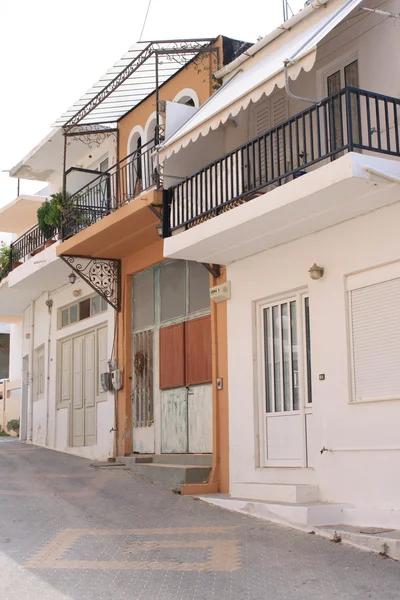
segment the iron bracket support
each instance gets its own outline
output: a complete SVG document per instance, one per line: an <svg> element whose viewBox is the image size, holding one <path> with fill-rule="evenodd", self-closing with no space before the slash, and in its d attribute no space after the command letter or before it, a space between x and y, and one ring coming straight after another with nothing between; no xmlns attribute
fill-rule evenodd
<svg viewBox="0 0 400 600"><path fill-rule="evenodd" d="M220 265L211 265L207 263L201 263L206 270L215 278L213 279L217 279L221 276L221 272Z"/></svg>
<svg viewBox="0 0 400 600"><path fill-rule="evenodd" d="M98 258L83 256L61 255L60 258L116 311L121 312L121 260L112 258Z"/></svg>

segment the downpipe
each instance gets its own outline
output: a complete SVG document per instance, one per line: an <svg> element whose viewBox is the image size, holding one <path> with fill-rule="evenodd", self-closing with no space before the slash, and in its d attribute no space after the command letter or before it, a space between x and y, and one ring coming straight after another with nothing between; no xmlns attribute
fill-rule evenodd
<svg viewBox="0 0 400 600"><path fill-rule="evenodd" d="M31 301L30 306L30 340L29 361L30 365L29 374L28 404L28 427L27 438L29 442L33 442L33 397L34 365L34 332L35 310L35 301Z"/></svg>

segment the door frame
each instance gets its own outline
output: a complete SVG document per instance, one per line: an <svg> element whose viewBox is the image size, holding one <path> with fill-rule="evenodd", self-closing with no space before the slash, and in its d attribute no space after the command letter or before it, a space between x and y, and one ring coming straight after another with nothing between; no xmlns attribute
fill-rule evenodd
<svg viewBox="0 0 400 600"><path fill-rule="evenodd" d="M110 327L107 320L93 326L77 331L73 334L62 337L57 340L56 365L56 397L57 395L56 405L57 411L64 408L68 409L67 437L68 447L73 447L73 395L73 340L93 332L95 335L95 396L94 400L96 441L94 445L97 445L97 404L107 398L107 392L102 392L98 385L98 370L99 366L98 353L98 333L101 329ZM70 371L71 398L67 401L62 401L61 393L62 379L61 374L62 366L61 353L62 343L71 339L71 373ZM86 447L85 446L76 446L78 447ZM84 353L83 355L83 363L84 361Z"/></svg>
<svg viewBox="0 0 400 600"><path fill-rule="evenodd" d="M257 466L261 468L278 467L285 468L308 467L307 456L306 415L312 413L312 405L307 402L306 386L307 382L306 363L305 314L303 306L305 298L310 296L306 286L292 291L272 296L263 299L255 303L256 351L256 359L257 363L255 393L256 407L256 423L255 438L258 442L256 446L256 454ZM299 382L299 410L286 413L300 416L299 426L302 446L300 460L294 465L294 461L285 464L285 460L269 460L267 456L267 428L266 396L265 389L266 389L264 359L264 329L263 310L275 303L288 302L296 300L296 311L298 346ZM284 411L271 418L278 418L285 415Z"/></svg>

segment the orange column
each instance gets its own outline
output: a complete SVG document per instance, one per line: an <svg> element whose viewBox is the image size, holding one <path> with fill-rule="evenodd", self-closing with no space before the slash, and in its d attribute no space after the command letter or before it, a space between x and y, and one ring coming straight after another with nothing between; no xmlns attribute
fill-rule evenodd
<svg viewBox="0 0 400 600"><path fill-rule="evenodd" d="M122 311L118 314L117 337L117 359L119 367L122 371L122 376L123 388L118 392L117 401L117 450L119 456L123 456L132 452L132 419L131 384L131 347L132 341L131 337L132 325L131 320L132 292L131 279L129 275L126 271L126 259L122 259L122 282L121 280Z"/></svg>

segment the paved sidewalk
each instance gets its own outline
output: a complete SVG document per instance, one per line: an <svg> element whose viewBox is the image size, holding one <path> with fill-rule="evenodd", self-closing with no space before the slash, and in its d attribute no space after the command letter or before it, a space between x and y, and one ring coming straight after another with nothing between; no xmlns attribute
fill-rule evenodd
<svg viewBox="0 0 400 600"><path fill-rule="evenodd" d="M185 497L174 495L168 490L145 480L120 467L112 470L93 469L86 460L17 442L0 444L0 600L232 600L397 600L400 596L400 563L250 517L231 512Z"/></svg>

